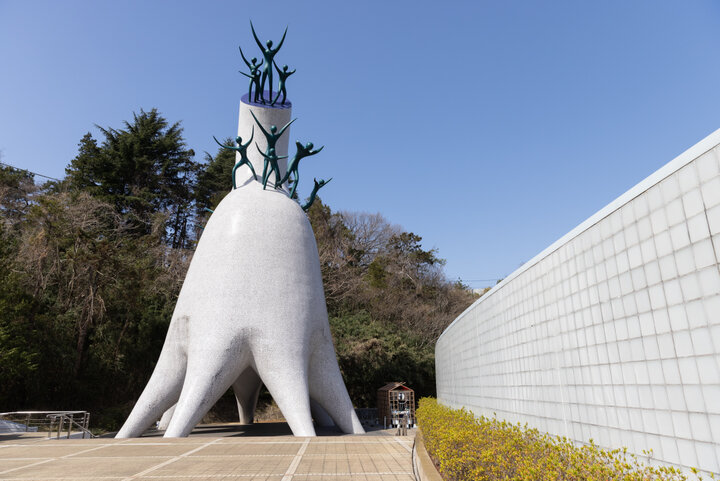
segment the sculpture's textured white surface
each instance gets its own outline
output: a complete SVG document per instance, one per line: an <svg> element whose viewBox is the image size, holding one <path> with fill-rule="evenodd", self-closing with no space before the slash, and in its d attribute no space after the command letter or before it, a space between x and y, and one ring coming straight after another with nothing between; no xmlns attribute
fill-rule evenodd
<svg viewBox="0 0 720 481"><path fill-rule="evenodd" d="M137 437L165 412L161 424L167 437L186 436L228 388L235 388L241 422L251 422L261 382L266 385L296 436L314 436L311 408L319 425L327 425L331 420L346 433L363 433L345 387L336 360L328 322L317 248L309 220L299 205L280 190L264 189L259 181L253 181L248 167L241 167L236 175L238 188L229 193L218 206L204 229L179 296L164 346L154 373L118 437ZM274 109L289 118L289 110L252 107L242 104L239 132L246 143L252 128L242 122L255 122L243 108L253 108L266 129ZM258 156L250 156L259 177L262 172L262 162ZM255 139L264 150L264 136L255 126ZM287 137L283 150L287 152Z"/></svg>
<svg viewBox="0 0 720 481"><path fill-rule="evenodd" d="M694 466L718 473L720 465L720 131L715 132L636 186L516 271L467 309L441 336L436 347L438 400L453 407L466 406L478 415L496 416L583 442L593 439L598 445L615 448L625 446L640 456L645 449L653 449L653 460L688 467Z"/></svg>

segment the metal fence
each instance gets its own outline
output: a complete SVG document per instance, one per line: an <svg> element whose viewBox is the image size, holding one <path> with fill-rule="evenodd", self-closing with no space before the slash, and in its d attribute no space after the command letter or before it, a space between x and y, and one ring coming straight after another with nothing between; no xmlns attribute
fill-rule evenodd
<svg viewBox="0 0 720 481"><path fill-rule="evenodd" d="M59 440L62 436L70 439L74 432L76 437L89 438L95 437L89 430L90 413L86 411L17 411L0 413L0 421L7 421L0 423L0 433L17 432L47 432L48 438L55 437Z"/></svg>

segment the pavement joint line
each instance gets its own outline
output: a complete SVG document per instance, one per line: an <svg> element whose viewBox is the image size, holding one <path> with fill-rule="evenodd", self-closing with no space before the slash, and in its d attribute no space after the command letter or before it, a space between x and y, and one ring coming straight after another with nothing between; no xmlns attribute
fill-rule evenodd
<svg viewBox="0 0 720 481"><path fill-rule="evenodd" d="M390 475L414 475L410 470L410 472L402 471L377 471L375 472L346 472L324 473L298 473L297 476L355 476ZM260 476L264 476L261 473Z"/></svg>
<svg viewBox="0 0 720 481"><path fill-rule="evenodd" d="M149 479L189 479L196 478L201 475L204 478L220 478L224 479L231 478L251 478L257 476L276 477L280 475L276 474L266 474L261 473L257 474L203 474L199 475L195 474L179 474L177 475L169 474L165 476L142 476Z"/></svg>
<svg viewBox="0 0 720 481"><path fill-rule="evenodd" d="M93 459L127 459L129 456L77 456L78 459L82 459L86 460ZM133 455L132 458L164 458L166 459L176 456L171 454L165 455ZM7 457L3 459L8 459Z"/></svg>
<svg viewBox="0 0 720 481"><path fill-rule="evenodd" d="M26 465L10 469L4 471L0 471L0 475L1 475L15 471L26 468L46 463L54 460L58 458L49 458L51 459L47 459L33 463Z"/></svg>
<svg viewBox="0 0 720 481"><path fill-rule="evenodd" d="M251 474L250 473L238 474L230 473L232 474L209 474L195 475L197 474L189 475L159 475L151 476L153 475L144 476L144 478L153 479L188 479L197 478L200 476L204 478L220 478L224 479L234 477L238 478L245 477L259 477L263 476L268 477L276 477L280 475L276 474L265 474L261 473Z"/></svg>
<svg viewBox="0 0 720 481"><path fill-rule="evenodd" d="M32 467L38 465L47 463L55 460L68 458L87 452L93 451L107 446L107 444L102 444L102 445L75 453L72 453L64 456L54 457L26 465L18 467L3 471L0 471L0 475L8 473L22 469Z"/></svg>
<svg viewBox="0 0 720 481"><path fill-rule="evenodd" d="M122 480L122 476L99 476L93 475L92 477L82 478L78 478L77 476L71 477L53 477L31 478L0 478L0 481L28 481L28 479L34 479L40 481L77 481L80 479L86 479L91 480L99 479L118 480L118 481Z"/></svg>
<svg viewBox="0 0 720 481"><path fill-rule="evenodd" d="M296 454L222 454L212 455L202 455L192 456L193 459L198 458L206 458L227 457L292 457Z"/></svg>
<svg viewBox="0 0 720 481"><path fill-rule="evenodd" d="M394 440L401 445L404 449L411 453L412 452L412 448L405 443L404 440L396 439Z"/></svg>
<svg viewBox="0 0 720 481"><path fill-rule="evenodd" d="M68 477L51 477L29 478L6 478L4 477L0 478L0 481L24 481L33 480L37 481L64 480L76 481L84 479L86 480L103 479L122 480L123 476L105 476L91 475L93 476L82 477L78 478L78 476Z"/></svg>
<svg viewBox="0 0 720 481"><path fill-rule="evenodd" d="M295 472L297 468L300 463L309 443L311 438L306 438L303 443L299 450L293 459L290 465L287 469L281 481L291 481Z"/></svg>
<svg viewBox="0 0 720 481"><path fill-rule="evenodd" d="M295 454L221 454L217 455L202 455L190 456L194 459L202 458L233 457L291 457ZM125 459L129 456L79 456L80 459ZM168 455L133 455L132 458L171 458L178 455L166 454ZM1 458L7 460L36 459L47 459L45 458ZM317 456L316 454L311 456Z"/></svg>
<svg viewBox="0 0 720 481"><path fill-rule="evenodd" d="M46 457L2 457L4 458L0 458L4 461L14 461L29 460L27 461L34 460L43 460L48 458Z"/></svg>
<svg viewBox="0 0 720 481"><path fill-rule="evenodd" d="M241 473L239 474L233 473L227 474L204 474L200 475L196 474L188 475L150 475L144 476L144 478L155 479L162 479L195 478L199 477L210 478L253 477L273 477L280 476L277 474L255 473ZM298 473L297 476L356 476L360 475L364 476L389 475L407 475L412 476L413 472L364 472L360 473L356 472L357 473ZM70 479L68 478L56 478L59 479ZM47 478L50 479L57 479L55 478Z"/></svg>
<svg viewBox="0 0 720 481"><path fill-rule="evenodd" d="M395 457L396 453L311 453L303 455L309 458L322 457L344 457L349 456L366 457L370 456L377 457ZM212 458L221 457L225 458L244 457L292 457L298 454L202 454L191 456L193 459L198 458ZM82 459L114 458L125 458L128 456L87 456ZM154 457L173 457L173 455L170 454L166 455L137 455L132 457L145 457L149 458ZM5 459L42 459L40 458L2 458Z"/></svg>
<svg viewBox="0 0 720 481"><path fill-rule="evenodd" d="M122 481L130 481L136 479L160 468L170 464L186 457L190 455L195 452L202 450L206 447L218 442L223 438L217 438L209 442L180 455L174 457L164 462L144 470L129 477L124 478Z"/></svg>
<svg viewBox="0 0 720 481"><path fill-rule="evenodd" d="M235 478L248 477L276 477L280 476L279 474L251 473L230 473L228 474L205 474L197 475L199 474L187 475L152 475L144 476L144 478L153 479L191 479L200 477L205 478L218 478L225 479L235 477Z"/></svg>
<svg viewBox="0 0 720 481"><path fill-rule="evenodd" d="M34 448L38 448L52 446L56 446L59 444L40 444L36 443L26 444L18 444L14 443L12 444L4 444L0 447L15 447ZM81 444L71 444L75 447L84 446L97 446L97 444ZM102 444L105 445L105 443Z"/></svg>
<svg viewBox="0 0 720 481"><path fill-rule="evenodd" d="M191 475L154 475L144 476L144 478L155 479L161 479L196 478L200 477L209 478L224 478L222 479L233 477L263 477L261 476L270 477L278 477L279 474L250 473L242 473L238 474L234 473L228 474L205 474L199 475L195 474Z"/></svg>

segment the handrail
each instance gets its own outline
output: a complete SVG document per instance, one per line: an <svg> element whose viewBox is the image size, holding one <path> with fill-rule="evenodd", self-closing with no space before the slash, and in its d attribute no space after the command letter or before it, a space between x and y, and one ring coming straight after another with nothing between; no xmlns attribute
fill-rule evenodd
<svg viewBox="0 0 720 481"><path fill-rule="evenodd" d="M20 414L24 415L31 414L79 414L88 412L86 411L79 411L57 410L58 411L50 410L44 411L20 411L6 412L0 413L0 417L5 416Z"/></svg>
<svg viewBox="0 0 720 481"><path fill-rule="evenodd" d="M83 433L82 437L84 440L87 433L91 439L95 437L87 428L90 414L83 411L76 411L74 412L48 414L47 417L52 421L59 420L57 434L57 439L59 439L63 429L64 421L68 420L68 427L67 438L70 439L73 424L79 428ZM83 425L79 424L74 418L72 414L76 414L83 414ZM48 434L48 439L52 434L52 427Z"/></svg>
<svg viewBox="0 0 720 481"><path fill-rule="evenodd" d="M24 422L25 431L37 431L39 427L48 430L48 439L56 429L55 425L57 421L57 437L59 440L67 420L67 438L69 439L72 433L73 425L83 433L83 440L88 434L90 438L96 437L88 430L90 414L86 411L51 410L53 411L17 411L0 413L0 419L5 418L9 421L14 422ZM41 420L43 414L46 421ZM35 425L31 429L31 424Z"/></svg>

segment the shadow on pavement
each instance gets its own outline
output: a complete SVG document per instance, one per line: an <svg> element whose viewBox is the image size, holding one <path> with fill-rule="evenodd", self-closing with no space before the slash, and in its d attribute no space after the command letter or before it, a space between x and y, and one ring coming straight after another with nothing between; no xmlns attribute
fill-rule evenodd
<svg viewBox="0 0 720 481"><path fill-rule="evenodd" d="M220 424L199 425L191 432L190 437L237 437L278 436L291 436L292 432L286 422L263 422L245 425L236 423ZM317 436L341 436L347 435L335 427L320 427L316 426L316 432ZM144 433L142 437L163 437L164 431L152 429ZM382 428L365 426L366 434L386 434ZM113 437L115 433L109 433L109 437Z"/></svg>

